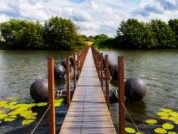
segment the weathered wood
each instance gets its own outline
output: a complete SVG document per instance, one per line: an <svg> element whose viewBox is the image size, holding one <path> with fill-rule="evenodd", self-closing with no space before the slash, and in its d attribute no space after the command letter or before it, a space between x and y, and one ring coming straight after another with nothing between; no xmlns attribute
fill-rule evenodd
<svg viewBox="0 0 178 134"><path fill-rule="evenodd" d="M98 77L93 58L91 53L91 49L89 49L85 60L83 66L80 76L80 77L77 83L76 89L75 91L66 116L61 129L60 134L112 134L116 134L116 133L111 117L110 113L106 104L106 101L102 90L100 81Z"/></svg>
<svg viewBox="0 0 178 134"><path fill-rule="evenodd" d="M49 58L48 63L48 103L50 107L49 112L49 130L50 134L56 134L56 128L55 113L55 108L54 99L55 101L54 94L54 62L53 58Z"/></svg>
<svg viewBox="0 0 178 134"><path fill-rule="evenodd" d="M70 67L69 60L69 56L67 56L66 59L66 70L67 84L67 106L69 107L71 99L70 90Z"/></svg>
<svg viewBox="0 0 178 134"><path fill-rule="evenodd" d="M76 87L76 54L74 54L73 57L73 61L74 65L73 63L74 75L74 91Z"/></svg>
<svg viewBox="0 0 178 134"><path fill-rule="evenodd" d="M119 90L119 97L118 95L119 99L119 133L121 134L125 134L125 111L124 107L125 103L124 96L124 58L125 57L121 56L119 57L118 58L118 75L119 83L119 87L118 92Z"/></svg>
<svg viewBox="0 0 178 134"><path fill-rule="evenodd" d="M103 91L103 54L101 52L100 57L100 75L101 73L100 77L101 76L100 80L101 82L101 87Z"/></svg>
<svg viewBox="0 0 178 134"><path fill-rule="evenodd" d="M109 109L109 68L108 59L108 55L105 55L105 66L106 70L105 70L106 84L106 102Z"/></svg>

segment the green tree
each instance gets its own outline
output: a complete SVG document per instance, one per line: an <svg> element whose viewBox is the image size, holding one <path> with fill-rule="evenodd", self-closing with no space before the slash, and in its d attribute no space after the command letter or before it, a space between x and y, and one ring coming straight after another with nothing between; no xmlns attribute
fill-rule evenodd
<svg viewBox="0 0 178 134"><path fill-rule="evenodd" d="M27 49L40 48L43 46L42 31L43 30L42 27L39 22L33 22L25 20L22 20L12 19L8 21L0 24L0 29L1 33L5 40L4 47L4 48L13 49L11 48L20 49Z"/></svg>
<svg viewBox="0 0 178 134"><path fill-rule="evenodd" d="M136 19L129 19L126 21L122 21L120 27L118 27L117 34L116 38L115 39L117 43L118 41L119 47L128 48L150 48L155 46L157 42L150 27L146 24L142 22L140 22Z"/></svg>
<svg viewBox="0 0 178 134"><path fill-rule="evenodd" d="M170 21L168 22L170 27L172 30L176 35L176 44L178 48L178 19L170 19L172 20L168 20Z"/></svg>
<svg viewBox="0 0 178 134"><path fill-rule="evenodd" d="M155 38L157 39L157 43L156 48L175 48L176 41L176 37L174 32L171 29L166 23L160 20L152 20L149 25L154 33Z"/></svg>
<svg viewBox="0 0 178 134"><path fill-rule="evenodd" d="M109 37L108 36L104 34L99 34L101 35L97 35L94 37L94 41L93 45L99 47L103 47L101 46L105 44L102 43L109 39Z"/></svg>
<svg viewBox="0 0 178 134"><path fill-rule="evenodd" d="M79 44L80 46L81 42L78 35L77 34L77 29L73 22L69 19L65 19L60 17L52 17L47 21L45 22L43 36L44 41L48 48L55 49L70 49L75 46L73 45Z"/></svg>

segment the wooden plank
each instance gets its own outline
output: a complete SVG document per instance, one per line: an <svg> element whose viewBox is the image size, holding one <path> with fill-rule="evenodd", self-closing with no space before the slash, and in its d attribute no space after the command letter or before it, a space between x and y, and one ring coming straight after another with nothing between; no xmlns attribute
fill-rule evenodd
<svg viewBox="0 0 178 134"><path fill-rule="evenodd" d="M64 120L63 124L61 128L60 134L112 134L116 134L116 131L113 124L110 113L107 106L106 102L97 73L93 58L91 51L91 49L90 48L85 59L83 66L75 91L66 116Z"/></svg>

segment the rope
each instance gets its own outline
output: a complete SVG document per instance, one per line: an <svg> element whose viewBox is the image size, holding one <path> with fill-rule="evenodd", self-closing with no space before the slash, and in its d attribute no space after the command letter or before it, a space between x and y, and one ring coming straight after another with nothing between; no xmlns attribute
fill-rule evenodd
<svg viewBox="0 0 178 134"><path fill-rule="evenodd" d="M46 114L51 106L51 103L46 110L37 124L32 131L31 134L33 134L41 122L44 118Z"/></svg>
<svg viewBox="0 0 178 134"><path fill-rule="evenodd" d="M122 102L122 105L124 108L127 114L132 122L134 126L137 130L139 132L141 132L138 128L130 114L124 104ZM112 89L112 91L115 95L117 99L119 99L118 96L118 92L114 92ZM115 91L117 91L116 89Z"/></svg>
<svg viewBox="0 0 178 134"><path fill-rule="evenodd" d="M134 126L137 130L139 132L141 132L136 125L133 119L128 111L123 103L122 104L122 105L124 108L129 117L132 122Z"/></svg>

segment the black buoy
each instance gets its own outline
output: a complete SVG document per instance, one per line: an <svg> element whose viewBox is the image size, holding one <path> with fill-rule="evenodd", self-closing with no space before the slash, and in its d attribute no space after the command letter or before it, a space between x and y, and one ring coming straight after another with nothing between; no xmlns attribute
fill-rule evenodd
<svg viewBox="0 0 178 134"><path fill-rule="evenodd" d="M146 85L143 80L138 77L133 77L135 78L131 78L127 80L126 79L125 86L125 95L127 98L127 100L136 101L140 101L138 100L144 99L142 98L146 95L147 91Z"/></svg>
<svg viewBox="0 0 178 134"><path fill-rule="evenodd" d="M117 80L118 78L118 65L116 64L112 64L114 63L109 62L109 68L110 74L112 78L112 80Z"/></svg>
<svg viewBox="0 0 178 134"><path fill-rule="evenodd" d="M32 84L30 88L30 94L33 99L38 102L45 101L47 101L48 97L48 80L46 79L39 79L35 80Z"/></svg>
<svg viewBox="0 0 178 134"><path fill-rule="evenodd" d="M60 64L59 64L55 66L54 69L54 74L56 78L63 78L66 73L66 69Z"/></svg>

